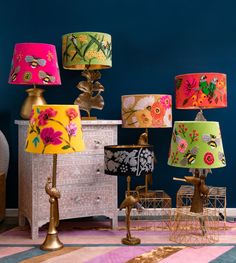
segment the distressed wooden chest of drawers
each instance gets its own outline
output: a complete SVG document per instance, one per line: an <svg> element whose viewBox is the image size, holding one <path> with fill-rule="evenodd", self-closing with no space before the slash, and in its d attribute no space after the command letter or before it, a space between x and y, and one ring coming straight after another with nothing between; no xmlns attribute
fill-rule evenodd
<svg viewBox="0 0 236 263"><path fill-rule="evenodd" d="M113 176L105 175L103 170L104 156L104 145L108 145L117 144L117 128L121 121L119 120L96 120L92 121L82 121L83 135L86 148L83 152L59 155L58 154L57 174L57 186L61 193L61 197L59 200L59 207L60 219L66 219L93 216L104 215L112 219L112 227L117 228L117 177ZM24 225L26 217L30 224L32 239L38 239L38 228L49 221L49 207L48 196L44 189L47 177L51 176L52 172L52 155L46 155L26 153L24 148L28 125L28 121L20 120L14 121L18 126L18 181L19 187L18 192L19 201L18 205L19 213L19 225Z"/></svg>

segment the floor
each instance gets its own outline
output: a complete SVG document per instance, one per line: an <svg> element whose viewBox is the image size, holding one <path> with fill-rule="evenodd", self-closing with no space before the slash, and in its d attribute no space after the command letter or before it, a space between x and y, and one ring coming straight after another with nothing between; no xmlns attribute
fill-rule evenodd
<svg viewBox="0 0 236 263"><path fill-rule="evenodd" d="M0 222L0 233L2 233L18 225L18 218L16 217L5 217L5 219Z"/></svg>

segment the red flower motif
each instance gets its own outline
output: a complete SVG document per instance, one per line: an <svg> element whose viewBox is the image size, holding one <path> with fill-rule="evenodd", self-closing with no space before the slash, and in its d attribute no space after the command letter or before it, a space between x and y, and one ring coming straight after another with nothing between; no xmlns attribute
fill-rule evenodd
<svg viewBox="0 0 236 263"><path fill-rule="evenodd" d="M51 144L53 145L57 145L62 143L62 139L61 141L60 136L63 134L61 133L63 132L59 131L54 132L54 129L50 127L51 128L46 128L42 129L40 136L44 144L47 145Z"/></svg>
<svg viewBox="0 0 236 263"><path fill-rule="evenodd" d="M39 116L38 117L39 121L38 124L39 126L43 126L47 124L48 123L47 120L51 118L56 116L57 112L58 111L56 111L51 108L49 108L45 110L40 112Z"/></svg>
<svg viewBox="0 0 236 263"><path fill-rule="evenodd" d="M204 162L208 165L212 165L214 162L214 157L212 153L211 152L207 152L206 154L205 152L204 158Z"/></svg>
<svg viewBox="0 0 236 263"><path fill-rule="evenodd" d="M152 105L151 110L151 116L152 116L154 120L163 120L163 118L165 114L166 109L164 107L162 103L156 102Z"/></svg>
<svg viewBox="0 0 236 263"><path fill-rule="evenodd" d="M184 93L186 97L189 97L193 95L195 91L196 85L197 87L197 82L195 78L191 77L190 77L187 79L186 80L183 86Z"/></svg>
<svg viewBox="0 0 236 263"><path fill-rule="evenodd" d="M75 118L78 116L78 112L73 108L69 108L66 112L66 113L70 120L76 119Z"/></svg>

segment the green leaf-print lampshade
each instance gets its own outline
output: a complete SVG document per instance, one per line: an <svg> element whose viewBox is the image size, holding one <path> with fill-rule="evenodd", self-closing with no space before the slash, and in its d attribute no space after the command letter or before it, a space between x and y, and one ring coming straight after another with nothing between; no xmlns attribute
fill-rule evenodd
<svg viewBox="0 0 236 263"><path fill-rule="evenodd" d="M226 166L226 164L223 147L220 129L218 122L194 121L175 121L172 136L168 161L169 165L178 167L187 168L196 168L209 169L222 167Z"/></svg>
<svg viewBox="0 0 236 263"><path fill-rule="evenodd" d="M73 70L82 70L87 69L92 70L110 68L112 65L112 50L111 35L105 33L93 32L77 32L75 33L69 33L62 36L62 46L63 68Z"/></svg>

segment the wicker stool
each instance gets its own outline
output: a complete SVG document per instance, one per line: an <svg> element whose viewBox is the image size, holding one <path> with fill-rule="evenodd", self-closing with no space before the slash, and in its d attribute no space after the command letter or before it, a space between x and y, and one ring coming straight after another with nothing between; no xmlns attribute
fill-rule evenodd
<svg viewBox="0 0 236 263"><path fill-rule="evenodd" d="M192 246L201 244L202 245L218 242L219 238L218 227L219 222L219 218L216 210L205 208L204 209L203 213L196 213L190 212L190 207L183 207L181 208L176 208L174 219L171 229L170 240L182 244L187 244Z"/></svg>
<svg viewBox="0 0 236 263"><path fill-rule="evenodd" d="M6 200L5 201L6 196L5 198L6 190L5 175L4 173L0 173L0 221L2 221L5 217L5 202Z"/></svg>

